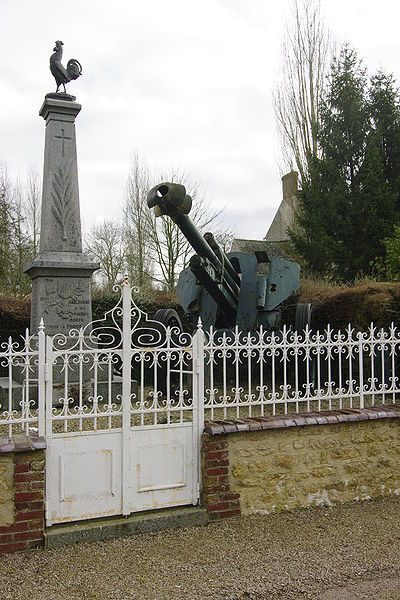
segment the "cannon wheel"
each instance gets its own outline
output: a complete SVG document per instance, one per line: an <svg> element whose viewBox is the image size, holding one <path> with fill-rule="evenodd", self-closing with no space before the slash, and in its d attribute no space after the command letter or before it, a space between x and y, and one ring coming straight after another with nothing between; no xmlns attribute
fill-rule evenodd
<svg viewBox="0 0 400 600"><path fill-rule="evenodd" d="M176 333L173 334L172 338L176 340L183 331L183 327L181 319L177 311L171 308L166 309L160 309L155 312L152 319L166 327L176 328ZM166 363L162 363L159 367L158 372L158 386L163 395L166 395L167 391L167 378L168 376ZM169 373L171 396L174 390L179 386L179 373ZM171 367L176 368L173 362L171 362Z"/></svg>
<svg viewBox="0 0 400 600"><path fill-rule="evenodd" d="M158 322L162 324L166 327L170 327L179 328L180 332L183 332L183 327L182 322L176 310L170 308L167 309L160 309L156 311L153 317L153 320Z"/></svg>

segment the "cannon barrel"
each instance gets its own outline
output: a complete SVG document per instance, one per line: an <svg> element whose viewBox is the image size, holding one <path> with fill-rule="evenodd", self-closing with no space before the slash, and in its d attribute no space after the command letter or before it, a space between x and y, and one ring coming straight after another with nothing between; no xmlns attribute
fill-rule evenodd
<svg viewBox="0 0 400 600"><path fill-rule="evenodd" d="M237 275L233 277L230 271L234 269L228 260L231 269L227 270L225 262L219 258L210 245L202 236L188 215L190 211L192 203L191 197L187 194L184 185L166 182L153 187L149 192L147 196L147 203L149 208L154 208L156 216L166 215L170 217L177 225L196 253L200 256L208 259L213 266L216 272L221 274L224 281L224 285L234 296L239 297L240 291L240 281Z"/></svg>
<svg viewBox="0 0 400 600"><path fill-rule="evenodd" d="M238 275L228 257L224 251L215 239L214 235L210 232L206 232L203 237L224 266L227 270L233 279L237 284L240 288L240 279Z"/></svg>
<svg viewBox="0 0 400 600"><path fill-rule="evenodd" d="M224 294L217 284L212 278L207 271L206 262L204 258L198 255L193 255L190 260L190 268L198 280L215 300L220 308L230 320L234 321L235 319L238 305L238 299L229 288L224 288L228 293Z"/></svg>

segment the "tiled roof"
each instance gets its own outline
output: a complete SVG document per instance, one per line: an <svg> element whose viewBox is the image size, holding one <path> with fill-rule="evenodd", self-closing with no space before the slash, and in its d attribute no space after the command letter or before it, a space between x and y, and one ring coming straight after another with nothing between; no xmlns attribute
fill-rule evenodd
<svg viewBox="0 0 400 600"><path fill-rule="evenodd" d="M256 252L264 252L269 256L273 256L278 258L282 258L292 260L294 259L293 252L292 253L288 241L274 242L269 242L265 240L239 239L235 238L232 243L231 251L245 252L249 253Z"/></svg>

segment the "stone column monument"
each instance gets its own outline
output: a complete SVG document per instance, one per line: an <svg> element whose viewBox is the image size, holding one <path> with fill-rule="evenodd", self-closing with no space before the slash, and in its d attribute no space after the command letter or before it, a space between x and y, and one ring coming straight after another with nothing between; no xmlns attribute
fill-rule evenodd
<svg viewBox="0 0 400 600"><path fill-rule="evenodd" d="M81 223L80 214L75 127L75 120L81 109L81 105L75 102L75 97L65 93L47 94L39 113L46 122L40 244L39 255L25 268L25 272L32 278L31 334L36 333L42 317L47 335L59 333L67 334L73 328L79 328L91 322L91 278L94 271L99 268L99 264L89 260L82 252Z"/></svg>

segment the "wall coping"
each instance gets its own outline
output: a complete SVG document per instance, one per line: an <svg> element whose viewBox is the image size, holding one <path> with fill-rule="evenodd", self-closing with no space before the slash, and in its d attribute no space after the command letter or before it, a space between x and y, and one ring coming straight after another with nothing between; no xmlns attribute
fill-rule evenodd
<svg viewBox="0 0 400 600"><path fill-rule="evenodd" d="M15 453L36 451L46 449L46 439L38 436L35 432L30 432L29 435L23 433L14 435L11 438L7 436L0 436L0 454L15 452Z"/></svg>
<svg viewBox="0 0 400 600"><path fill-rule="evenodd" d="M390 407L384 406L374 407L363 409L348 409L303 413L294 413L286 415L267 416L228 420L220 420L208 421L205 423L204 432L210 435L217 435L244 432L250 432L273 429L282 429L293 427L319 425L332 425L344 423L364 421L380 419L389 419L400 418L400 405L391 405Z"/></svg>

